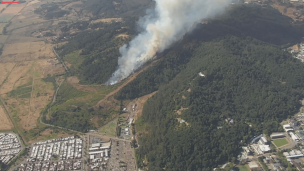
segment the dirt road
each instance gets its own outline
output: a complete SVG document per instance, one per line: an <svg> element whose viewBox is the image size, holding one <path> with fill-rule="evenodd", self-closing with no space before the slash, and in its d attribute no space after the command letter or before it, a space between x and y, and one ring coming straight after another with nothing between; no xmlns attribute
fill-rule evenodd
<svg viewBox="0 0 304 171"><path fill-rule="evenodd" d="M109 98L114 96L117 93L124 87L130 83L131 81L135 80L138 75L149 68L150 67L154 65L154 64L160 60L160 59L154 61L153 62L144 68L139 71L128 77L126 81L115 90L108 94L106 97L99 101L96 105L96 107L100 106L100 105L108 100L109 100Z"/></svg>

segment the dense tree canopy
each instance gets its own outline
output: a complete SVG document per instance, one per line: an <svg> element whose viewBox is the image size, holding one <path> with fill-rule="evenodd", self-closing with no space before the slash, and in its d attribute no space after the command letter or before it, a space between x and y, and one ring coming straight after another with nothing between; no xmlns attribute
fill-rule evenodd
<svg viewBox="0 0 304 171"><path fill-rule="evenodd" d="M237 38L232 35L206 43L201 43L194 51L190 60L174 79L161 87L156 95L149 99L144 108L143 115L136 125L146 125L140 131L140 147L137 152L138 162L141 165L146 156L150 170L179 170L209 170L224 162L234 160L241 144L241 140L246 143L250 137L263 132L270 133L279 129L279 122L298 111L300 105L299 101L303 98L304 78L304 65L288 53L275 46L250 38ZM180 116L176 113L181 107L186 108ZM234 119L234 124L229 124L224 121L229 118ZM184 119L188 123L179 123L177 118ZM198 76L199 72L205 73L206 77ZM254 125L251 129L248 124Z"/></svg>

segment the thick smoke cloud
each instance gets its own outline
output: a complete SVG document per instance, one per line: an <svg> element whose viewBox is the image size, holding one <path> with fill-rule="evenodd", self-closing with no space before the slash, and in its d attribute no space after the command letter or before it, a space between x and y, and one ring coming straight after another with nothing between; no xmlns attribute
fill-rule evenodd
<svg viewBox="0 0 304 171"><path fill-rule="evenodd" d="M153 58L158 53L162 52L172 44L180 39L188 32L194 29L197 24L207 18L209 18L224 11L224 10L231 2L231 0L155 0L156 4L154 11L148 14L139 22L144 31L138 35L127 45L122 46L120 49L121 56L118 60L118 67L106 84L115 84L119 81L126 78L145 63Z"/></svg>

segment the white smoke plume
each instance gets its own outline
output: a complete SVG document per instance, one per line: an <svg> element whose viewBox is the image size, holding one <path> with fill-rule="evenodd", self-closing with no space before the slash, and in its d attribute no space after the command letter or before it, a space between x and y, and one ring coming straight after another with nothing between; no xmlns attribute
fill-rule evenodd
<svg viewBox="0 0 304 171"><path fill-rule="evenodd" d="M127 45L122 46L120 49L121 56L118 60L118 67L106 84L114 85L121 80L126 78L145 63L153 58L158 53L162 52L172 44L180 39L188 32L194 29L197 24L205 19L209 18L224 11L224 10L231 2L231 0L155 0L156 4L153 12L147 15L141 20L140 24L144 31L138 35Z"/></svg>

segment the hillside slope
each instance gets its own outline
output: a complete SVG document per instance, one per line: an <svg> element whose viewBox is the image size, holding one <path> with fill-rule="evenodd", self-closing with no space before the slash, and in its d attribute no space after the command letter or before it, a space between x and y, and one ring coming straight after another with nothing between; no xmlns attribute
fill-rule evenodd
<svg viewBox="0 0 304 171"><path fill-rule="evenodd" d="M171 81L160 87L158 93L150 99L145 105L142 117L137 123L140 148L137 151L138 164L142 165L142 161L147 159L149 170L170 170L174 171L193 170L209 170L227 161L234 161L239 151L240 146L251 137L262 132L267 134L280 129L279 122L298 111L300 105L299 101L303 98L304 82L304 64L294 58L288 53L273 45L250 38L239 38L232 36L227 36L207 43L200 43L198 47L194 49L190 60L176 77ZM234 119L234 124L228 124L224 121L228 118ZM175 112L182 108L188 108L179 115ZM206 77L199 76L199 72L205 73ZM186 123L178 123L181 118ZM248 126L252 123L252 128Z"/></svg>

